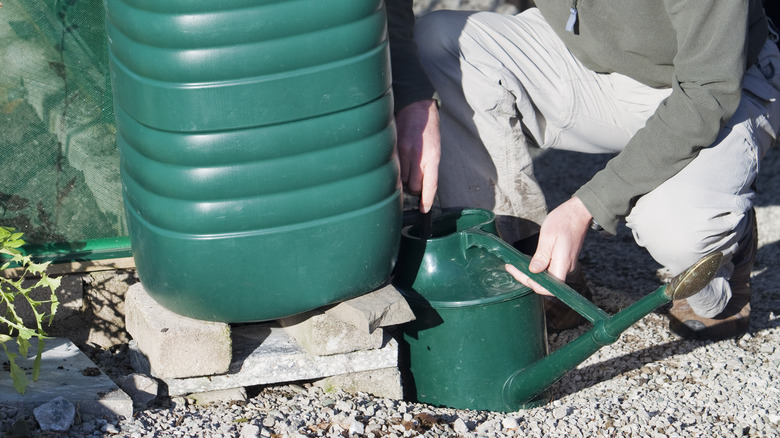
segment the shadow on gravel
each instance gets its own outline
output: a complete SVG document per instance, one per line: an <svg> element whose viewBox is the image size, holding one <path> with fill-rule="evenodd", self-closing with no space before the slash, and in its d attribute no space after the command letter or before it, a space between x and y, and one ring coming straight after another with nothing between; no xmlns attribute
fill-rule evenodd
<svg viewBox="0 0 780 438"><path fill-rule="evenodd" d="M765 206L773 206L780 205L780 196L778 196L778 188L780 188L780 143L776 143L773 147L768 150L761 161L759 175L756 182L756 192L755 205L760 207Z"/></svg>
<svg viewBox="0 0 780 438"><path fill-rule="evenodd" d="M624 375L639 374L640 370L648 364L659 363L665 359L672 357L685 355L705 346L717 342L733 342L734 338L718 341L692 341L680 339L673 341L655 345L614 358L573 370L554 385L552 389L554 399L559 399L578 392L602 382ZM775 316L780 308L780 297L775 291L763 293L754 289L751 313L751 323L747 333L752 337L758 337L763 332L780 326L780 320ZM566 337L557 343L565 342L585 332L589 327L566 333L559 334ZM668 305L657 310L658 313L666 313ZM779 242L773 246L780 246ZM754 275L754 282L758 279Z"/></svg>
<svg viewBox="0 0 780 438"><path fill-rule="evenodd" d="M578 392L595 385L622 375L634 372L638 374L645 365L657 362L676 355L683 355L691 352L701 347L705 343L698 341L690 341L679 340L671 342L663 343L618 357L574 370L555 384L552 389L554 399L559 399Z"/></svg>
<svg viewBox="0 0 780 438"><path fill-rule="evenodd" d="M777 317L780 312L780 268L780 240L771 244L765 244L758 249L754 271L751 281L753 289L753 294L751 304L751 327L749 333L753 335L763 330L780 326L780 321Z"/></svg>
<svg viewBox="0 0 780 438"><path fill-rule="evenodd" d="M696 341L676 340L676 341L659 344L618 357L574 370L565 376L551 388L553 399L559 399L578 392L595 385L622 375L633 374L643 383L639 377L640 370L648 364L658 363L667 358L685 355L714 341ZM750 335L755 336L754 331L751 326ZM778 325L775 321L772 326L776 327ZM726 340L718 342L729 342Z"/></svg>

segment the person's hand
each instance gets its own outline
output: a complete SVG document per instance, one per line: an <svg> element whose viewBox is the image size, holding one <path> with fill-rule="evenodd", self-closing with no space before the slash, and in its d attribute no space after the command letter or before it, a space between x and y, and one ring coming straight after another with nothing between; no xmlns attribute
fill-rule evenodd
<svg viewBox="0 0 780 438"><path fill-rule="evenodd" d="M550 212L544 221L541 228L537 249L530 262L529 269L532 273L539 273L547 269L549 273L564 282L567 275L574 270L592 217L582 202L577 197L573 197ZM506 265L506 270L518 281L540 294L551 295L548 291L512 265Z"/></svg>
<svg viewBox="0 0 780 438"><path fill-rule="evenodd" d="M438 109L435 100L424 100L407 105L396 113L397 141L396 147L399 157L402 183L408 193L420 196L420 211L426 213L431 209L438 185L438 169L441 152Z"/></svg>

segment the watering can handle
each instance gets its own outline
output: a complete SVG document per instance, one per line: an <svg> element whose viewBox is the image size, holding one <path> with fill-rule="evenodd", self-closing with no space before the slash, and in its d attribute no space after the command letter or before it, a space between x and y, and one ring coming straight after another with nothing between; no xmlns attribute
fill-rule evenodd
<svg viewBox="0 0 780 438"><path fill-rule="evenodd" d="M530 257L518 251L497 236L476 228L467 231L467 247L479 247L492 253L506 262L515 266L551 293L565 304L587 319L591 322L606 320L612 317L560 280L554 277L546 271L539 273L532 273L529 269ZM667 301L685 299L700 291L713 278L719 267L723 256L719 251L706 256L683 272L674 277L668 284L663 286L657 291L658 298ZM654 300L648 298L648 305Z"/></svg>
<svg viewBox="0 0 780 438"><path fill-rule="evenodd" d="M493 254L509 264L513 265L547 290L566 305L574 310L591 322L597 321L609 318L608 314L570 287L564 282L554 277L546 271L539 273L532 273L529 269L530 257L520 252L495 235L476 228L467 231L467 247L476 247L481 248Z"/></svg>

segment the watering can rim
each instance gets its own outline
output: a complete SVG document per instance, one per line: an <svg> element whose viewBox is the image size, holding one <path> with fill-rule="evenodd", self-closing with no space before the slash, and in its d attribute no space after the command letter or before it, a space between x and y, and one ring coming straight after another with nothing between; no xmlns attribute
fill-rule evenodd
<svg viewBox="0 0 780 438"><path fill-rule="evenodd" d="M459 217L479 215L483 217L483 221L472 224L466 228L458 231L439 236L434 235L424 238L410 231L419 229L419 226L414 224L403 226L401 232L402 236L408 238L416 240L421 240L433 242L451 239L460 233L467 232L478 229L495 221L496 217L495 213L486 209L475 207L461 208L463 207L456 207L443 210L437 217L438 221Z"/></svg>
<svg viewBox="0 0 780 438"><path fill-rule="evenodd" d="M409 302L436 309L478 307L498 304L517 299L534 293L532 289L516 281L503 267L504 262L499 269L494 269L496 274L504 277L505 284L501 279L497 285L489 285L481 281L483 274L461 279L472 284L459 284L457 289L467 289L471 291L480 291L491 290L489 294L481 293L467 294L459 293L454 296L449 295L453 285L443 283L427 286L434 288L423 294L410 285L406 287L396 284L399 290ZM453 244L458 247L465 245L470 247L467 242L475 238L480 239L487 235L494 236L499 239L494 226L496 215L492 211L475 207L463 208L457 207L443 210L436 218L430 236L424 238L420 233L422 228L415 224L404 226L401 231L402 237L426 253L433 248L440 250L453 249L447 245ZM441 228L436 228L440 224L446 224ZM502 258L493 253L496 258Z"/></svg>

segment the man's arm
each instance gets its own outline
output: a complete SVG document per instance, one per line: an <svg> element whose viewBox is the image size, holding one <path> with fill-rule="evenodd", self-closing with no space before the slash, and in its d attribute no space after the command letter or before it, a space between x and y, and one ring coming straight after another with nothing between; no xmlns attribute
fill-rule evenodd
<svg viewBox="0 0 780 438"><path fill-rule="evenodd" d="M736 110L741 98L741 85L748 57L748 6L746 1L688 0L665 0L666 9L677 35L677 54L673 61L673 71L669 81L673 91L629 142L626 147L587 183L575 193L585 204L598 223L613 234L619 220L628 215L635 200L649 192L687 166L703 148L709 147Z"/></svg>
<svg viewBox="0 0 780 438"><path fill-rule="evenodd" d="M414 25L413 0L386 0L390 46L397 135L396 147L399 158L402 182L406 190L411 194L420 195L420 211L425 212L430 211L437 188L440 147L439 118L434 89L420 64L413 38Z"/></svg>
<svg viewBox="0 0 780 438"><path fill-rule="evenodd" d="M394 99L396 111L401 109L414 102L435 98L435 91L419 61L416 45L413 40L415 20L413 9L413 0L385 0L388 17L388 29L390 49Z"/></svg>

